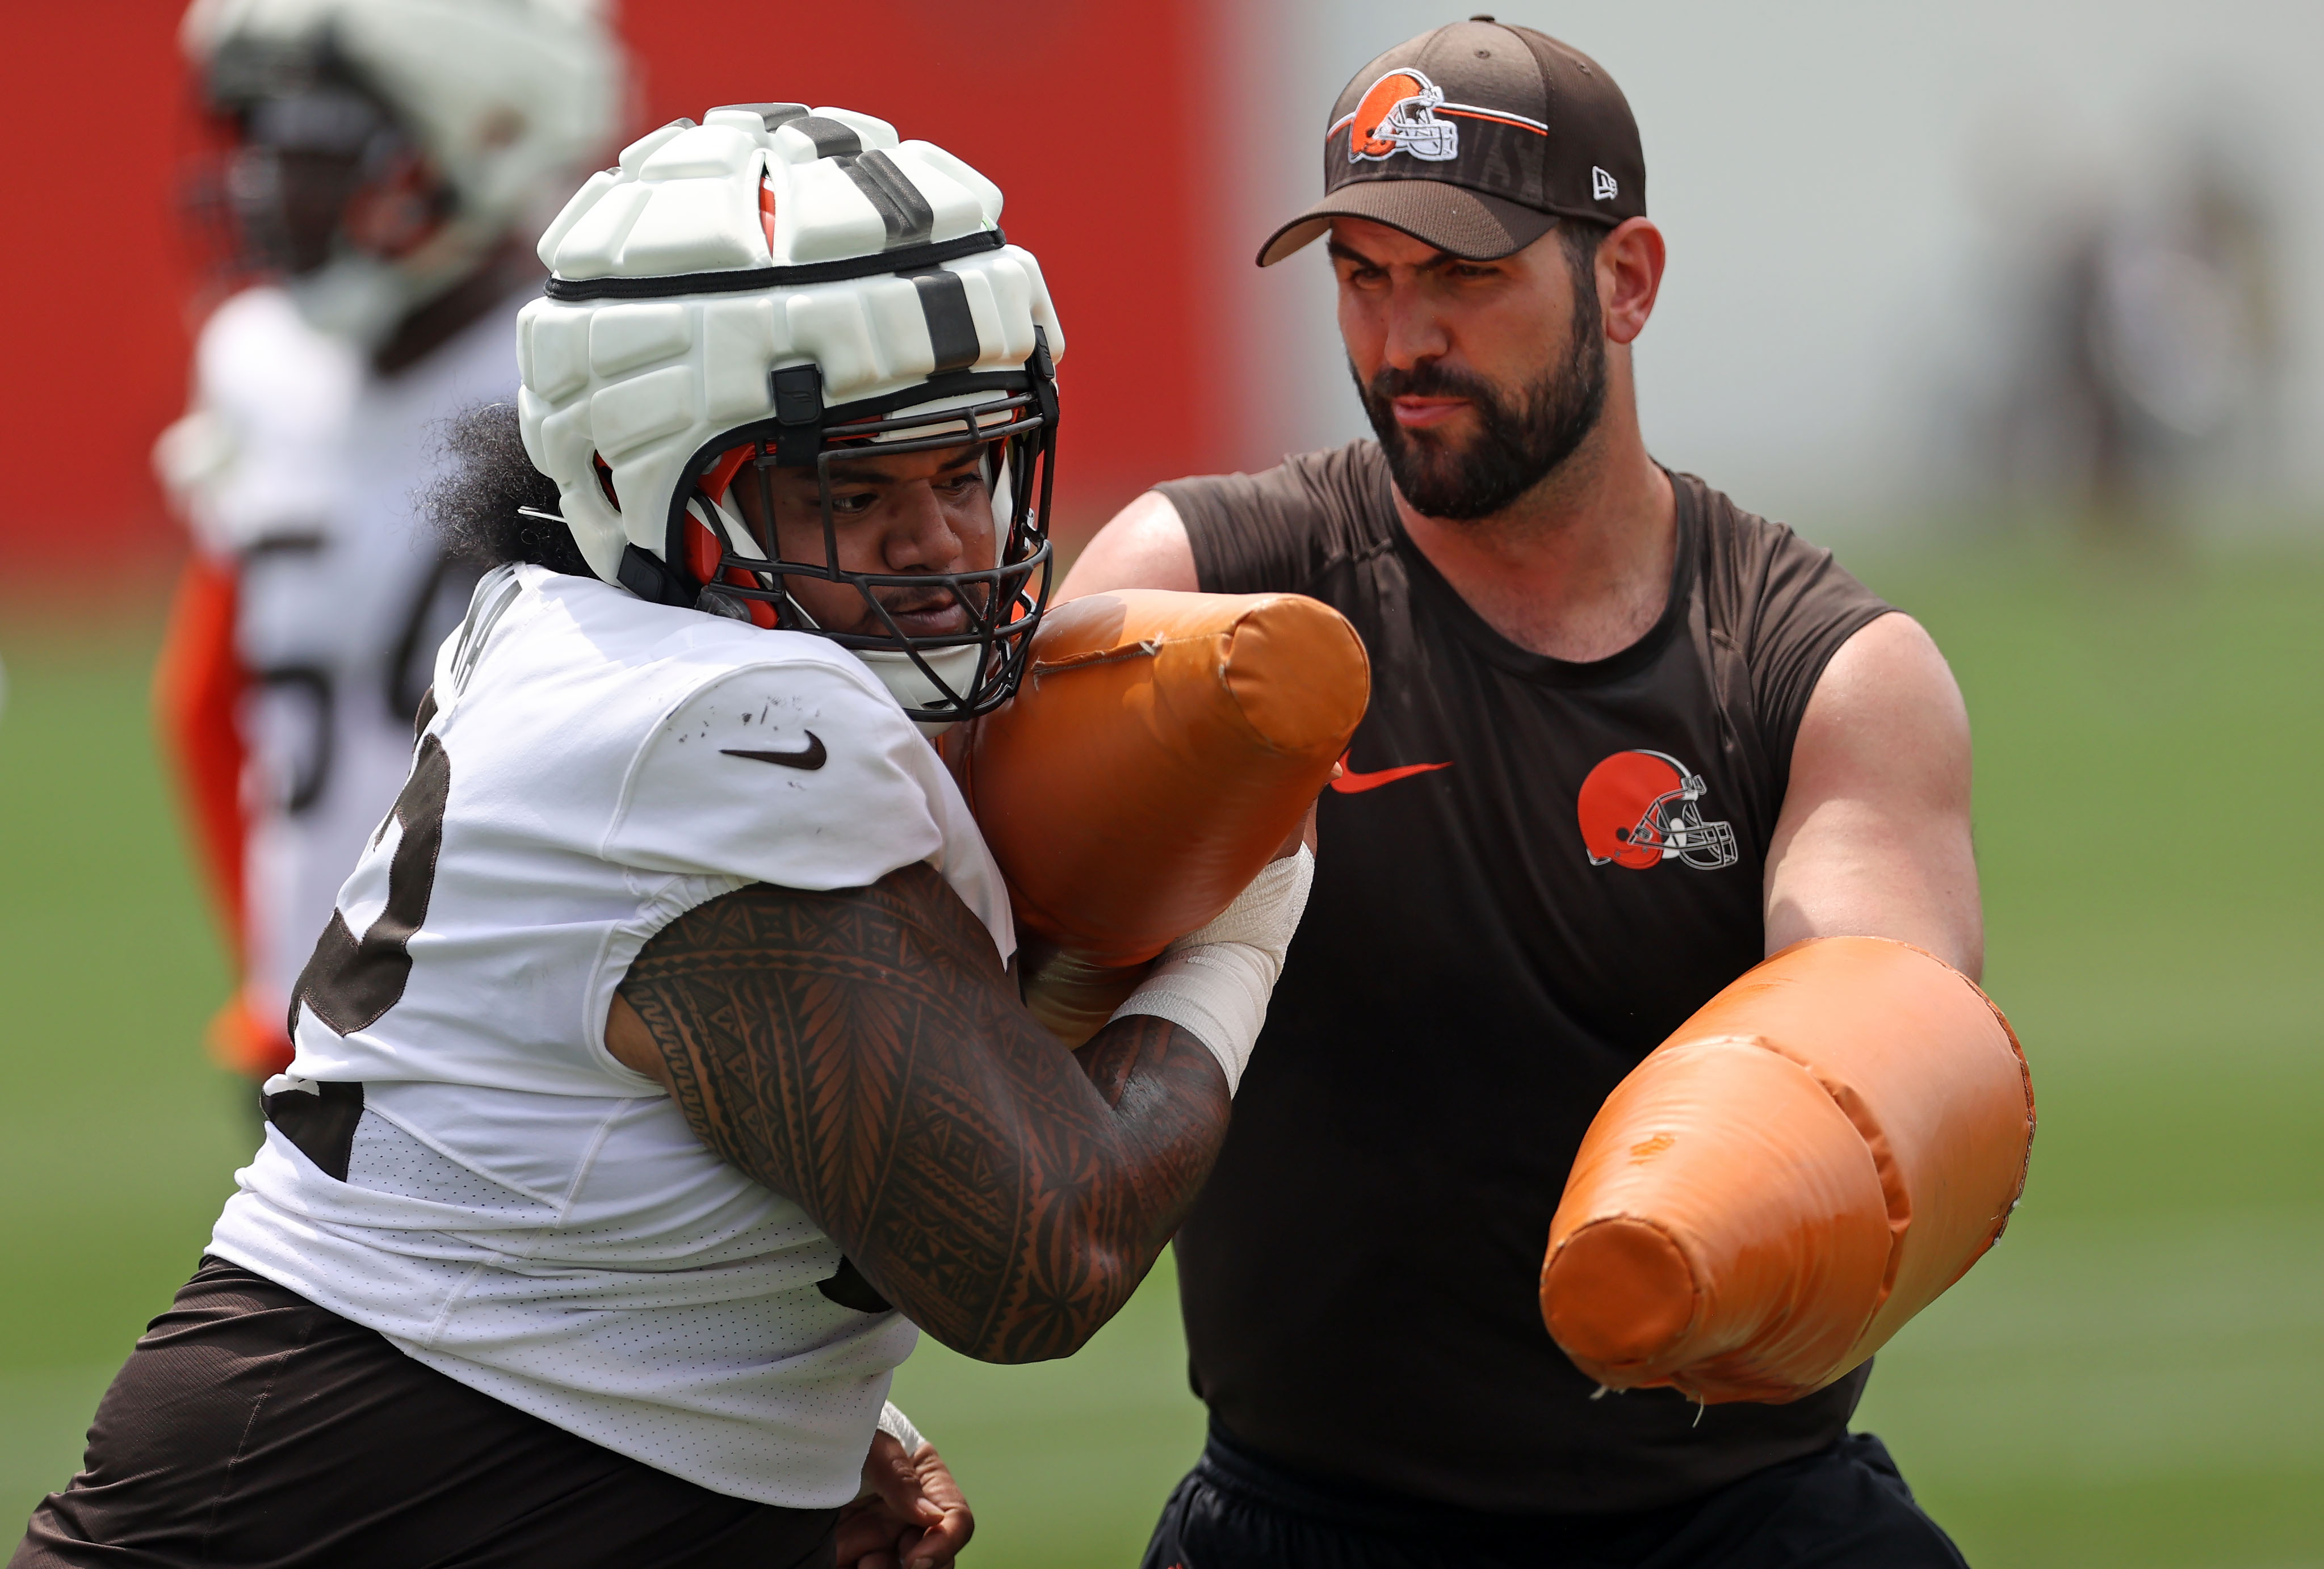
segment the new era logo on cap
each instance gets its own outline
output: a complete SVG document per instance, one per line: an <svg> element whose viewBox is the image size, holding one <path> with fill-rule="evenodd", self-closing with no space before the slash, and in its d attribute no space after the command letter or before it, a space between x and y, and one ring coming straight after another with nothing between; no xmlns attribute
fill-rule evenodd
<svg viewBox="0 0 2324 1569"><path fill-rule="evenodd" d="M1619 89L1601 68L1577 51L1533 30L1477 17L1435 29L1382 54L1351 78L1335 105L1324 137L1324 197L1270 235L1259 257L1262 265L1282 259L1320 235L1334 218L1363 218L1405 231L1450 254L1480 261L1508 255L1541 239L1563 217L1609 225L1645 215L1645 166L1637 127Z"/></svg>

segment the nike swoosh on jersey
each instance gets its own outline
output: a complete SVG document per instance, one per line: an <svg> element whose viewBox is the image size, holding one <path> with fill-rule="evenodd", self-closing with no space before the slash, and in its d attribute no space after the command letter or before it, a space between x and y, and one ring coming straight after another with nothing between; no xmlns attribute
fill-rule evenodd
<svg viewBox="0 0 2324 1569"><path fill-rule="evenodd" d="M721 749L724 754L810 771L823 768L828 758L826 747L812 731L805 733L808 745L798 752L779 752L769 750Z"/></svg>
<svg viewBox="0 0 2324 1569"><path fill-rule="evenodd" d="M1370 772L1360 772L1346 769L1344 753L1342 761L1342 773L1330 780L1330 788L1335 792L1346 794L1362 793L1406 778L1451 767L1452 761L1398 766Z"/></svg>

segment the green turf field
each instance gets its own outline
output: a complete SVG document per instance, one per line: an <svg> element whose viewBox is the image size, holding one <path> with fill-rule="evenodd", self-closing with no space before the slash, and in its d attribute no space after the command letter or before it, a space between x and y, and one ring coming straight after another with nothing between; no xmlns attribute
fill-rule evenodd
<svg viewBox="0 0 2324 1569"><path fill-rule="evenodd" d="M1884 1352L1864 1414L1978 1566L2324 1566L2324 837L2310 822L2324 751L2324 559L2254 549L2131 562L1986 543L1876 565L1865 575L1936 632L1966 687L1977 731L1979 845L1990 918L1988 983L2029 1046L2043 1115L2028 1198L2002 1248ZM231 1084L203 1066L194 1042L222 976L158 783L142 700L151 628L116 625L72 632L19 611L0 623L10 691L0 743L0 1514L12 1520L69 1473L90 1406L141 1324L189 1269L251 1130ZM1158 1278L1079 1360L1031 1369L985 1369L928 1347L899 1377L899 1398L953 1458L982 1522L972 1562L1009 1566L1131 1564L1158 1503L1199 1443L1167 1279Z"/></svg>

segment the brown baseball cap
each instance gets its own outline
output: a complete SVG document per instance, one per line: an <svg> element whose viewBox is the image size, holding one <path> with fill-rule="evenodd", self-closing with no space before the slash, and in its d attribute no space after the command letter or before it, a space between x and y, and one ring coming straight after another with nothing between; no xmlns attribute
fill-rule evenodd
<svg viewBox="0 0 2324 1569"><path fill-rule="evenodd" d="M1576 50L1532 29L1504 24L1487 15L1437 28L1387 51L1359 71L1339 96L1325 135L1323 198L1277 230L1260 249L1259 265L1271 265L1322 235L1334 217L1362 217L1395 227L1452 254L1480 262L1507 255L1530 245L1563 217L1609 225L1646 214L1644 159L1637 125L1622 93L1607 71Z"/></svg>

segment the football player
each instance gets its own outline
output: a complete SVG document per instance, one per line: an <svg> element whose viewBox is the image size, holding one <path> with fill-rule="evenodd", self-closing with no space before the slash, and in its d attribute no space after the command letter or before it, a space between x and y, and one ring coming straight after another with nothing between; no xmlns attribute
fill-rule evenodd
<svg viewBox="0 0 2324 1569"><path fill-rule="evenodd" d="M159 688L176 766L241 976L209 1031L214 1056L259 1080L286 1066L291 1049L281 1022L295 978L341 881L401 783L409 761L411 722L436 645L464 608L475 572L445 560L414 515L410 493L435 467L433 427L461 407L515 392L509 343L516 310L540 286L528 244L588 161L612 143L622 87L620 51L590 6L567 0L197 0L180 28L198 97L226 145L212 181L234 243L234 274L263 280L224 300L203 325L195 353L191 411L162 438L156 462L191 531L193 549Z"/></svg>
<svg viewBox="0 0 2324 1569"><path fill-rule="evenodd" d="M1077 1053L1044 1032L1017 995L1008 891L929 734L1010 697L1049 593L1047 512L1063 341L1037 263L1000 232L1001 192L957 158L846 110L730 106L647 135L576 194L540 242L554 276L517 331L523 393L460 427L464 474L437 502L463 547L495 560L436 660L405 785L349 876L295 989L296 1060L266 1084L267 1131L192 1280L138 1345L97 1415L84 1471L39 1508L14 1564L334 1565L942 1564L965 1538L969 1519L939 1463L883 1398L921 1328L973 1357L1010 1362L1071 1354L1130 1297L1204 1180L1308 884L1309 853L1294 844L1212 925L1176 942L1136 995Z"/></svg>

